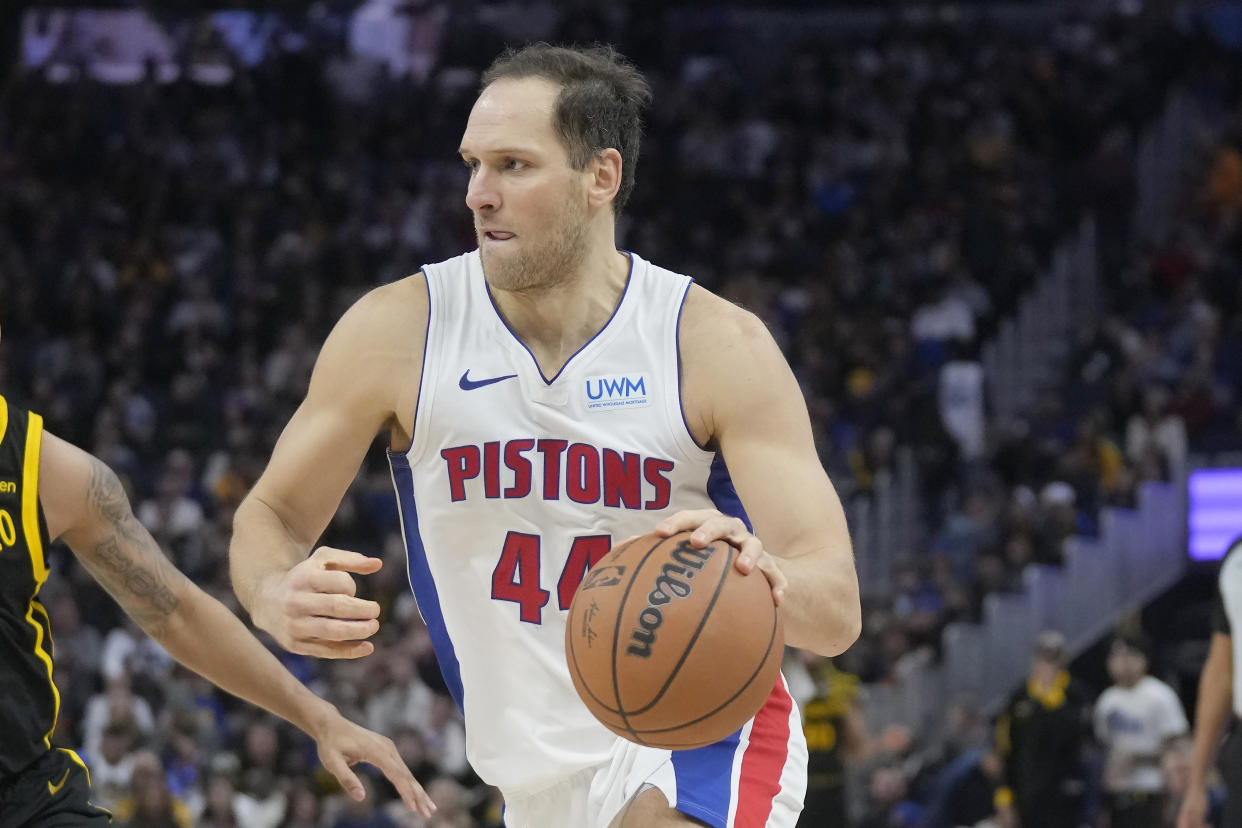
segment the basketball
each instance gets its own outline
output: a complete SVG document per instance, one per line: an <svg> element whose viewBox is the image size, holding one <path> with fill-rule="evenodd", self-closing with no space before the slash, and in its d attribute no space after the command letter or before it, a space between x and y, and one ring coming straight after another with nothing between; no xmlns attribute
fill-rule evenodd
<svg viewBox="0 0 1242 828"><path fill-rule="evenodd" d="M571 603L566 631L566 655L574 686L587 707L609 730L639 744L668 749L689 749L717 742L738 729L761 708L776 684L784 649L783 629L766 576L756 570L745 576L734 567L739 550L720 540L700 549L690 545L688 531L664 539L653 534L636 538L612 550L589 571Z"/></svg>

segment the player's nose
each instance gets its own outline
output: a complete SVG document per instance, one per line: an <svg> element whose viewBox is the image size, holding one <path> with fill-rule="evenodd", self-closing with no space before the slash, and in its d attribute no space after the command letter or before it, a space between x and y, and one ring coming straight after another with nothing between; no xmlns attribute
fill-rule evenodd
<svg viewBox="0 0 1242 828"><path fill-rule="evenodd" d="M474 212L497 209L500 205L499 191L496 185L496 178L484 168L479 167L469 181L466 197L467 206Z"/></svg>

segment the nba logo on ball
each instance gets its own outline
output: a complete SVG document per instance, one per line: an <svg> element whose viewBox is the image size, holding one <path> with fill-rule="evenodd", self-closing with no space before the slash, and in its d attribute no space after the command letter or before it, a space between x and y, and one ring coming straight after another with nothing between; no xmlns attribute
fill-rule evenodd
<svg viewBox="0 0 1242 828"><path fill-rule="evenodd" d="M777 683L784 646L783 629L767 579L758 571L745 576L735 568L738 549L721 541L701 546L690 544L688 531L665 538L652 534L633 539L612 550L591 570L571 602L566 627L565 652L570 675L581 700L602 724L615 733L639 744L672 749L687 749L713 743L735 732L758 711Z"/></svg>
<svg viewBox="0 0 1242 828"><path fill-rule="evenodd" d="M648 381L644 373L632 374L609 375L589 377L585 382L585 388L587 408L591 410L613 410L649 406Z"/></svg>

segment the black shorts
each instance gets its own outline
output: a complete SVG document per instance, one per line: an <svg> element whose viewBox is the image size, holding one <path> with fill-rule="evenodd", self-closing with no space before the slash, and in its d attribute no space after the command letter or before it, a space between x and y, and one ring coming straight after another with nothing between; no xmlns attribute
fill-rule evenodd
<svg viewBox="0 0 1242 828"><path fill-rule="evenodd" d="M87 770L75 753L64 749L51 749L16 776L0 783L0 828L100 828L111 824L111 812L90 803L91 792Z"/></svg>

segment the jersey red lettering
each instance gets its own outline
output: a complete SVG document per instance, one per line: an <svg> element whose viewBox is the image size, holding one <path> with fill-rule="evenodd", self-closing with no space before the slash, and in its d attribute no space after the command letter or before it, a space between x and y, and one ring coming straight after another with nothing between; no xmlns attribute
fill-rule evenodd
<svg viewBox="0 0 1242 828"><path fill-rule="evenodd" d="M548 500L558 500L560 496L560 465L561 456L568 445L568 440L559 440L546 439L537 441L537 449L544 454L544 482L543 499Z"/></svg>
<svg viewBox="0 0 1242 828"><path fill-rule="evenodd" d="M485 492L486 498L498 498L500 494L499 471L500 442L486 442L483 447L483 465Z"/></svg>
<svg viewBox="0 0 1242 828"><path fill-rule="evenodd" d="M575 443L568 449L566 463L566 490L570 499L580 504L590 504L598 502L600 498L600 461L597 449L589 444Z"/></svg>
<svg viewBox="0 0 1242 828"><path fill-rule="evenodd" d="M603 498L605 506L612 507L623 506L628 509L638 510L642 508L642 462L638 453L628 452L622 454L606 447L603 451Z"/></svg>
<svg viewBox="0 0 1242 828"><path fill-rule="evenodd" d="M671 495L671 483L665 475L673 470L675 464L671 461L654 458L647 458L644 464L644 475L647 481L655 490L653 496L644 504L644 508L651 510L658 510L666 508L669 504Z"/></svg>
<svg viewBox="0 0 1242 828"><path fill-rule="evenodd" d="M465 481L478 476L480 469L480 455L478 447L473 445L442 449L441 455L446 462L452 501L457 502L466 499L465 486Z"/></svg>
<svg viewBox="0 0 1242 828"><path fill-rule="evenodd" d="M531 490L532 466L531 461L522 455L534 448L536 442L532 439L520 439L507 442L504 451L505 464L514 474L513 485L505 489L504 498L522 498L530 494Z"/></svg>

